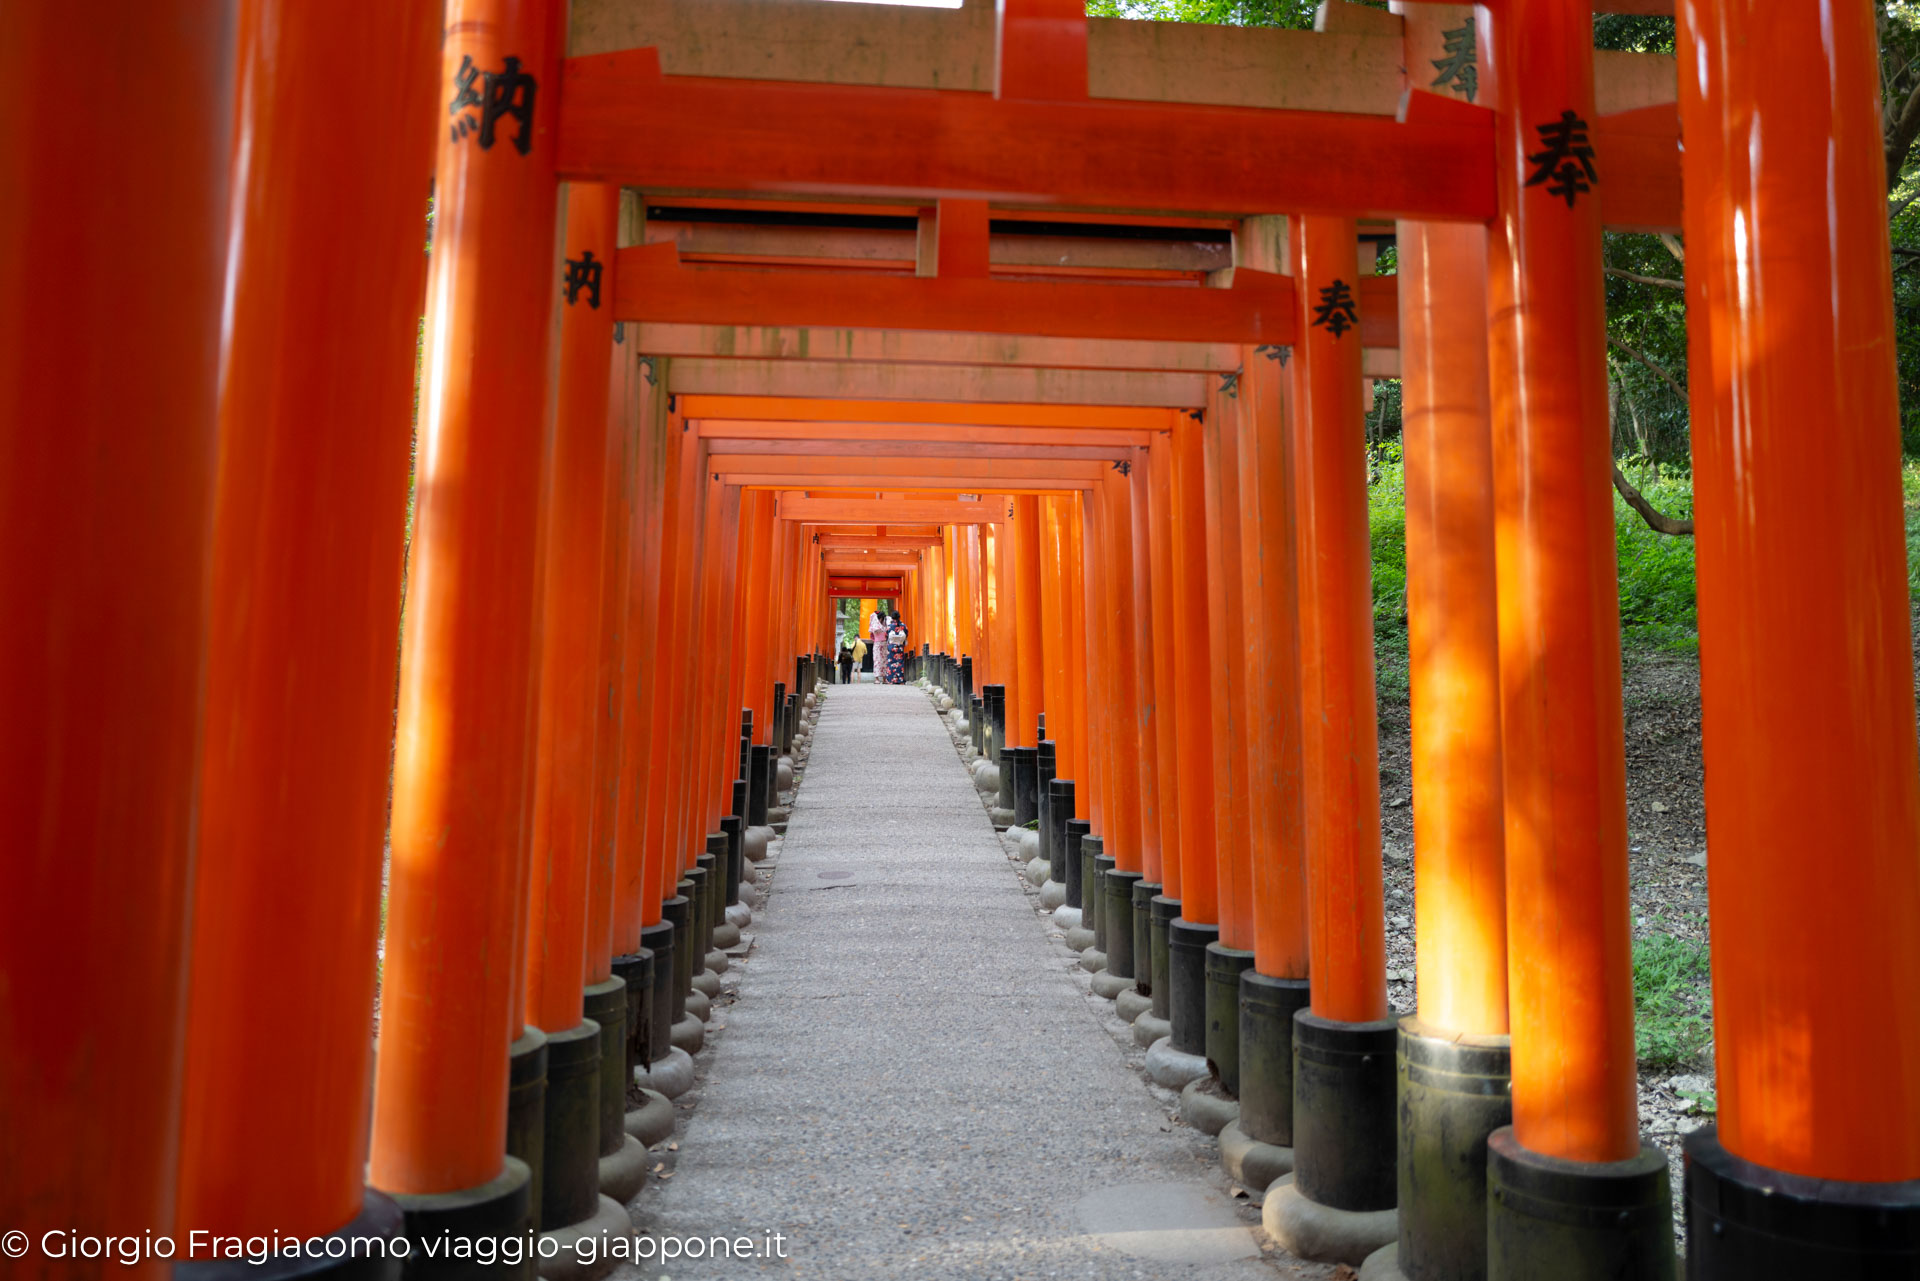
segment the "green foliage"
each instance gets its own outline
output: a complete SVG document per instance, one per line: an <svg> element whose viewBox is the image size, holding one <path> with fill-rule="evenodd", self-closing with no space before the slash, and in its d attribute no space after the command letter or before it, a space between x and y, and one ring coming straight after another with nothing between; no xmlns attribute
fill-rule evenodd
<svg viewBox="0 0 1920 1281"><path fill-rule="evenodd" d="M1636 1015L1636 1053L1641 1064L1662 1070L1689 1066L1711 1042L1708 944L1667 934L1655 934L1634 944L1632 960Z"/></svg>
<svg viewBox="0 0 1920 1281"><path fill-rule="evenodd" d="M1370 537L1377 697L1383 701L1404 701L1410 695L1407 627L1404 463L1398 440L1373 446L1369 454L1368 520Z"/></svg>
<svg viewBox="0 0 1920 1281"><path fill-rule="evenodd" d="M1623 644L1626 648L1697 651L1697 630L1693 539L1657 534L1615 493L1614 504ZM1620 465L1632 484L1662 512L1675 518L1692 515L1692 487L1689 475L1678 466L1629 458Z"/></svg>
<svg viewBox="0 0 1920 1281"><path fill-rule="evenodd" d="M1088 0L1086 11L1089 16L1242 26L1259 26L1312 30L1317 0Z"/></svg>

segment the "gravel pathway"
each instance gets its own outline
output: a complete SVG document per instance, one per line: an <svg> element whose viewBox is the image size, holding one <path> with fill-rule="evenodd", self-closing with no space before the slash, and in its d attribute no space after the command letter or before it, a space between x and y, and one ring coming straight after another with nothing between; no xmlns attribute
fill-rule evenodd
<svg viewBox="0 0 1920 1281"><path fill-rule="evenodd" d="M1327 1274L1260 1255L1247 1208L1228 1199L1212 1142L1174 1123L1102 1024L1100 1008L1060 963L927 696L916 687L833 686L818 724L804 777L734 1002L722 1010L667 1180L655 1180L631 1207L639 1232L659 1237L749 1237L763 1249L778 1231L785 1258L681 1259L620 1268L621 1278L696 1277L1181 1278L1233 1281Z"/></svg>

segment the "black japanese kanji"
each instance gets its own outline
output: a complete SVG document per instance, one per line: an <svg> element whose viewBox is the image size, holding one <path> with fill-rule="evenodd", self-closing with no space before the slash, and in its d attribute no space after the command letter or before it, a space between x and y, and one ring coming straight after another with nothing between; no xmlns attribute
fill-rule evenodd
<svg viewBox="0 0 1920 1281"><path fill-rule="evenodd" d="M591 250L584 250L579 260L565 259L564 290L567 304L574 305L583 291L587 294L590 308L599 308L603 262L596 259Z"/></svg>
<svg viewBox="0 0 1920 1281"><path fill-rule="evenodd" d="M1446 57L1431 61L1440 74L1432 81L1431 87L1437 90L1455 85L1469 102L1473 102L1477 94L1477 38L1475 25L1471 21L1459 28L1442 32Z"/></svg>
<svg viewBox="0 0 1920 1281"><path fill-rule="evenodd" d="M1219 393L1229 398L1237 399L1238 393L1238 384L1244 368L1221 375Z"/></svg>
<svg viewBox="0 0 1920 1281"><path fill-rule="evenodd" d="M1598 179L1594 163L1594 150L1589 140L1587 123L1571 110L1566 110L1557 120L1535 127L1544 149L1528 155L1527 160L1535 169L1525 184L1529 187L1545 184L1548 194L1565 199L1569 209L1574 206L1579 195L1589 192Z"/></svg>
<svg viewBox="0 0 1920 1281"><path fill-rule="evenodd" d="M1291 355L1291 347L1283 345L1260 345L1255 348L1256 353L1261 355L1270 360L1275 360L1285 367Z"/></svg>
<svg viewBox="0 0 1920 1281"><path fill-rule="evenodd" d="M1356 303L1351 287L1347 282L1338 279L1318 291L1321 301L1316 306L1312 326L1325 328L1335 340L1341 338L1348 330L1357 328L1359 320Z"/></svg>
<svg viewBox="0 0 1920 1281"><path fill-rule="evenodd" d="M505 56L502 71L484 71L466 54L454 79L456 93L449 107L449 115L457 118L449 131L456 144L471 134L476 135L481 150L489 150L495 141L497 124L504 118L511 118L519 124L512 143L523 157L531 152L533 117L537 88L536 77L521 70L519 57Z"/></svg>

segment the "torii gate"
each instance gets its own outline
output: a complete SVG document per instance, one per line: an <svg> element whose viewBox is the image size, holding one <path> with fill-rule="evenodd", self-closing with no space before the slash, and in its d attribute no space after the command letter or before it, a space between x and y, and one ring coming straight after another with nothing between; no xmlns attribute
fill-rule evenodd
<svg viewBox="0 0 1920 1281"><path fill-rule="evenodd" d="M1620 719L1597 240L1601 226L1688 232L1707 780L1719 843L1713 887L1719 1126L1689 1139L1694 1276L1823 1276L1864 1241L1911 1269L1920 1166L1920 1036L1861 979L1920 968L1920 824L1871 8L1864 0L1681 0L1682 65L1592 54L1592 10L1665 11L1657 0L1327 6L1320 33L1229 31L1086 20L1069 0L892 12L768 0L578 0L562 45L559 5L454 0L436 78L432 5L393 5L351 21L271 0L154 0L105 30L70 6L36 10L1 52L0 207L4 571L31 626L8 631L7 805L28 845L0 930L7 974L61 973L65 999L8 998L8 1202L136 1234L182 1210L232 1232L402 1231L461 1216L517 1232L543 1160L549 1227L582 1213L575 1146L505 1156L511 1062L582 1052L583 1002L644 946L668 1004L682 1002L701 838L729 815L739 707L764 739L783 665L801 650L798 522L776 520L775 489L811 489L796 459L848 466L868 446L925 440L901 404L983 446L1074 448L1046 432L1141 433L1125 472L1037 476L993 569L1024 625L1035 543L1085 538L1056 562L1079 583L1092 814L1145 873L1154 830L1178 948L1299 1048L1306 1094L1354 1103L1288 1110L1299 1200L1364 1217L1401 1198L1403 1265L1481 1247L1491 1276L1658 1275L1672 1266L1663 1166L1639 1144L1633 1094ZM1406 378L1420 843L1420 1024L1395 1030L1382 992L1359 411L1365 371ZM718 266L620 216L620 185L713 206L911 220L914 279L790 261ZM1490 1103L1457 1133L1491 1134L1489 1239L1430 1195L1391 1188L1391 1123L1378 1106L1388 1047L1444 1075L1501 1079L1511 1027L1512 1128ZM377 1082L364 1055L397 603L401 398L418 281L418 185L437 134L440 166L392 814L393 877ZM1224 222L1247 251L1181 285L1168 262L1063 273L995 251L995 221L1177 227ZM1395 220L1402 256L1393 341L1358 256L1356 219ZM107 200L40 215L45 200L98 187L141 192L149 235L108 256ZM1254 643L1206 630L1216 685L1170 650L1220 596ZM297 1177L236 1180L263 1128L307 1158ZM1034 648L1006 616L983 642L1031 695ZM1459 31L1474 33L1478 86L1421 81ZM1249 1125L1277 1136L1285 1090L1242 1076ZM141 330L101 378L98 317L110 307ZM1006 461L1057 470L1089 459L986 451L971 453L1003 494ZM259 193L219 236L228 150ZM856 337L840 359L793 358L834 333L872 328L962 337ZM107 1056L69 1008L126 1010ZM223 31L247 14L238 129ZM663 658L688 628L713 641L694 664ZM167 149L126 146L126 120L146 119ZM565 182L564 267L553 261L556 183ZM1231 836L1270 816L1277 836L1252 851ZM348 67L365 92L311 98ZM254 874L261 848L288 849L271 882ZM1843 849L1808 882L1806 850ZM372 1088L372 1163L357 1136ZM948 581L987 572L970 549Z"/></svg>

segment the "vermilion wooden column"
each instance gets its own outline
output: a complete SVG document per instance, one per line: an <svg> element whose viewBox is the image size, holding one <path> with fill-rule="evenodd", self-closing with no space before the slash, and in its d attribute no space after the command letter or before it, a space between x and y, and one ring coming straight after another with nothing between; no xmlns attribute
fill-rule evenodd
<svg viewBox="0 0 1920 1281"><path fill-rule="evenodd" d="M1513 1124L1490 1139L1489 1266L1494 1277L1531 1275L1579 1258L1569 1276L1638 1275L1672 1267L1666 1161L1639 1139L1632 1006L1619 627L1600 245L1600 193L1616 173L1590 145L1594 106L1590 8L1570 0L1515 0L1481 25L1482 86L1496 112L1497 217L1488 253L1505 807ZM1533 1187L1564 1203L1605 1206L1612 1228L1597 1237L1554 1226L1506 1188Z"/></svg>
<svg viewBox="0 0 1920 1281"><path fill-rule="evenodd" d="M1413 737L1412 770L1419 1009L1401 1024L1400 1055L1426 1079L1403 1078L1400 1102L1402 1258L1439 1273L1485 1269L1485 1144L1487 1135L1511 1120L1511 1108L1498 1083L1508 1074L1506 917L1493 486L1486 332L1486 230L1475 225L1402 222L1398 227L1407 549L1407 597ZM1438 1178L1417 1176L1419 1169L1445 1171Z"/></svg>
<svg viewBox="0 0 1920 1281"><path fill-rule="evenodd" d="M612 360L611 272L620 191L609 185L573 184L567 189L564 249L568 271L562 297L557 404L544 540L543 635L528 911L528 947L525 979L529 1022L552 1034L579 1024L586 968L586 905L592 865L591 840L601 602L603 569L609 380Z"/></svg>
<svg viewBox="0 0 1920 1281"><path fill-rule="evenodd" d="M1371 587L1357 313L1346 310L1358 293L1356 235L1350 219L1300 218L1294 237L1302 328L1293 363L1299 524L1305 802L1314 1012L1329 1020L1366 1023L1386 1017L1383 898L1378 809L1377 725L1374 701Z"/></svg>
<svg viewBox="0 0 1920 1281"><path fill-rule="evenodd" d="M1065 580L1064 587L1069 635L1069 673L1084 672L1090 660L1088 638L1089 620L1085 610L1085 536L1083 504L1069 497L1065 500L1068 536L1064 559ZM1088 776L1089 738L1086 679L1070 678L1068 692L1073 745L1071 777L1082 778Z"/></svg>
<svg viewBox="0 0 1920 1281"><path fill-rule="evenodd" d="M1301 651L1304 805L1311 1005L1293 1015L1295 1183L1269 1201L1268 1228L1288 1248L1310 1250L1312 1238L1297 1235L1304 1214L1376 1215L1396 1205L1395 1026L1386 999L1373 637L1358 299L1357 231L1351 219L1309 215L1291 222L1299 335L1292 354ZM1376 1220L1379 1245L1392 1240L1391 1227Z"/></svg>
<svg viewBox="0 0 1920 1281"><path fill-rule="evenodd" d="M560 6L530 1L460 0L447 8L441 99L450 105L440 142L416 489L416 517L402 651L391 827L392 854L371 1171L376 1187L407 1194L463 1192L504 1207L502 1178L509 1045L521 1032L509 1017L521 978L512 965L524 923L521 888L531 781L538 527L547 397L547 316L558 291L551 140Z"/></svg>
<svg viewBox="0 0 1920 1281"><path fill-rule="evenodd" d="M615 954L632 955L642 947L642 930L660 926L660 903L652 896L646 861L646 818L653 785L652 765L656 755L651 735L660 575L666 508L669 417L665 387L667 361L642 357L634 442L627 622L623 678L618 695L624 707L621 743L618 819L615 835L614 944Z"/></svg>
<svg viewBox="0 0 1920 1281"><path fill-rule="evenodd" d="M1177 782L1180 808L1181 918L1200 924L1218 924L1218 895L1215 859L1215 807L1212 750L1211 674L1196 656L1210 653L1211 612L1205 572L1205 512L1202 425L1196 422L1182 425L1175 434L1169 488L1174 646L1183 659L1173 663L1179 765Z"/></svg>
<svg viewBox="0 0 1920 1281"><path fill-rule="evenodd" d="M1209 649L1213 791L1221 946L1249 952L1253 939L1249 816L1243 784L1247 764L1245 734L1246 670L1243 647L1258 634L1249 632L1241 565L1241 526L1244 507L1239 476L1240 399L1237 384L1229 391L1211 391L1202 435L1207 595L1210 616Z"/></svg>
<svg viewBox="0 0 1920 1281"><path fill-rule="evenodd" d="M1087 754L1081 777L1076 780L1075 816L1089 821L1092 834L1106 834L1108 820L1107 810L1112 760L1108 715L1111 705L1109 696L1110 650L1113 629L1105 622L1112 617L1107 597L1108 576L1105 564L1108 520L1106 496L1098 490L1082 491L1083 537L1082 609L1093 625L1087 630L1085 689L1087 728Z"/></svg>
<svg viewBox="0 0 1920 1281"><path fill-rule="evenodd" d="M178 1227L244 1236L256 1233L394 1235L400 1211L378 1194L363 1206L372 1012L407 493L413 343L423 291L422 214L433 162L439 11L420 3L355 16L258 0L242 5L237 54L240 114L234 134L228 340L223 367L213 569L180 1164ZM315 110L314 85L330 82L347 66L355 83L334 111ZM264 1129L301 1159L263 1168L259 1138Z"/></svg>
<svg viewBox="0 0 1920 1281"><path fill-rule="evenodd" d="M1069 536L1066 526L1065 504L1068 500L1054 494L1039 499L1041 543L1039 604L1043 657L1044 705L1048 713L1048 737L1055 742L1055 778L1071 778L1071 711L1068 693L1070 627L1066 613L1064 560Z"/></svg>
<svg viewBox="0 0 1920 1281"><path fill-rule="evenodd" d="M1177 647L1181 644L1177 622L1177 602L1173 568L1173 517L1172 507L1173 443L1171 434L1159 434L1148 449L1148 501L1146 506L1151 582L1151 678L1156 690L1155 756L1161 764L1158 777L1161 865L1157 879L1161 886L1159 893L1169 900L1179 900L1182 881L1181 796L1179 785Z"/></svg>
<svg viewBox="0 0 1920 1281"><path fill-rule="evenodd" d="M10 614L0 633L0 808L9 819L8 885L0 903L0 1134L0 1199L32 1253L7 1265L21 1278L69 1278L75 1265L42 1257L38 1240L49 1229L114 1235L168 1229L174 1221L175 1167L209 569L236 5L193 0L137 6L103 24L92 8L43 2L11 8L0 50L0 321L0 586ZM128 146L127 121L140 120L166 146ZM106 1270L141 1280L169 1275L163 1261ZM139 209L141 236L126 237L129 208Z"/></svg>
<svg viewBox="0 0 1920 1281"><path fill-rule="evenodd" d="M694 640L693 588L698 550L700 467L698 445L677 414L670 413L668 423L668 493L661 568L661 598L651 667L654 753L647 820L646 855L652 894L662 901L676 896L679 879L691 855L685 831L689 753L686 737L687 684L680 657ZM691 972L699 973L698 957Z"/></svg>
<svg viewBox="0 0 1920 1281"><path fill-rule="evenodd" d="M644 378L626 327L615 329L615 354L611 368L606 436L602 602L595 697L595 783L591 834L593 855L587 928L587 979L590 985L612 977L611 958L632 953L616 945L615 919L625 914L616 900L625 725L631 700L627 694L627 650L631 616L631 569L634 557L635 481L638 467L639 397L637 384Z"/></svg>
<svg viewBox="0 0 1920 1281"><path fill-rule="evenodd" d="M1138 871L1141 826L1140 751L1138 696L1134 683L1136 668L1132 553L1133 547L1131 489L1129 478L1117 472L1108 472L1101 482L1106 504L1106 525L1103 531L1106 611L1100 616L1109 635L1107 683L1109 754L1107 785L1106 851L1123 870Z"/></svg>
<svg viewBox="0 0 1920 1281"><path fill-rule="evenodd" d="M1689 1263L1702 1278L1840 1275L1857 1268L1859 1241L1888 1241L1875 1264L1893 1273L1916 1266L1912 1230L1920 1198L1920 1032L1887 1002L1886 979L1920 972L1920 818L1885 195L1873 5L1685 0L1679 7L1685 77L1688 296L1706 789L1713 824L1710 868L1718 1127L1688 1137Z"/></svg>
<svg viewBox="0 0 1920 1281"><path fill-rule="evenodd" d="M1041 636L1041 591L1039 499L1029 494L1011 498L1016 517L1007 527L1013 536L1014 619L1017 651L1019 709L1018 726L1009 725L1010 743L1021 746L1038 746L1035 734L1038 715L1046 709Z"/></svg>
<svg viewBox="0 0 1920 1281"><path fill-rule="evenodd" d="M1147 449L1134 449L1129 464L1130 512L1133 667L1129 676L1135 697L1135 753L1138 764L1139 808L1138 858L1126 869L1140 872L1144 881L1158 886L1162 876L1163 793L1161 777L1172 772L1172 761L1160 752L1163 716L1171 711L1155 678L1153 648L1153 592L1151 566L1151 500L1150 455ZM1146 958L1135 955L1136 973L1144 973Z"/></svg>

